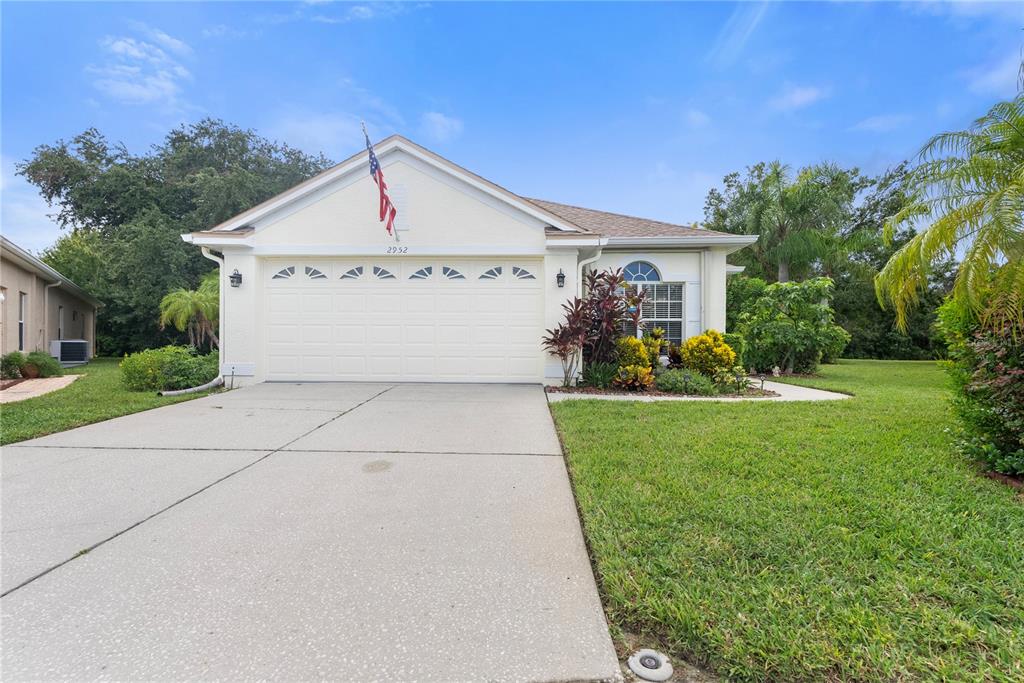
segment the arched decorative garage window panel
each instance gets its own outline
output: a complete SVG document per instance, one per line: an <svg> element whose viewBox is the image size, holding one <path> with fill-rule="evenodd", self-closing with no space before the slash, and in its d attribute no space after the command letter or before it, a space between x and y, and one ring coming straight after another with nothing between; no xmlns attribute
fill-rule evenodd
<svg viewBox="0 0 1024 683"><path fill-rule="evenodd" d="M502 272L502 266L495 266L485 271L480 275L479 279L486 280L491 280L498 279Z"/></svg>
<svg viewBox="0 0 1024 683"><path fill-rule="evenodd" d="M363 266L358 266L350 269L343 273L340 278L341 280L354 279L358 279L362 276L363 272Z"/></svg>
<svg viewBox="0 0 1024 683"><path fill-rule="evenodd" d="M410 275L409 279L414 280L427 279L431 276L432 272L432 266L427 266L422 268L421 268Z"/></svg>
<svg viewBox="0 0 1024 683"><path fill-rule="evenodd" d="M306 275L311 279L327 279L327 276L323 272L316 268L308 266L306 266L305 271Z"/></svg>
<svg viewBox="0 0 1024 683"><path fill-rule="evenodd" d="M295 271L295 266L290 266L280 270L272 276L272 279L289 279L294 275Z"/></svg>
<svg viewBox="0 0 1024 683"><path fill-rule="evenodd" d="M373 266L373 274L379 279L395 279L395 276L391 272L384 268L379 266Z"/></svg>
<svg viewBox="0 0 1024 683"><path fill-rule="evenodd" d="M517 266L513 266L512 271L513 276L517 279L522 280L529 280L536 279L534 275L524 268Z"/></svg>
<svg viewBox="0 0 1024 683"><path fill-rule="evenodd" d="M457 279L465 279L464 275L456 269L449 266L443 266L442 271L443 275L448 279L452 280Z"/></svg>
<svg viewBox="0 0 1024 683"><path fill-rule="evenodd" d="M627 282L657 282L661 281L661 277L656 267L645 261L635 261L628 264L623 271L623 275Z"/></svg>

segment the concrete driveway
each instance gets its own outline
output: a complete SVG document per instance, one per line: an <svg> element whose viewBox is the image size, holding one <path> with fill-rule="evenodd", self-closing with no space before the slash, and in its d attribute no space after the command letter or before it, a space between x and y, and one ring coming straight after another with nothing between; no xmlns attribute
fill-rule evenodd
<svg viewBox="0 0 1024 683"><path fill-rule="evenodd" d="M563 681L619 678L619 669L605 623L556 434L540 386L498 385L263 384L8 446L2 455L2 679L196 679L470 680Z"/></svg>

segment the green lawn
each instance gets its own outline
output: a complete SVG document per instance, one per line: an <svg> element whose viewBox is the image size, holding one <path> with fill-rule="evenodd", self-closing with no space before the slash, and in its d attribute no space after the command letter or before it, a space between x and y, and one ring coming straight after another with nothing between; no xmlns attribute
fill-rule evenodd
<svg viewBox="0 0 1024 683"><path fill-rule="evenodd" d="M126 390L121 383L121 375L118 365L120 359L102 358L69 370L70 373L85 375L66 388L35 398L0 406L0 444L7 444L48 434L202 396L204 393L175 397L159 397L153 392L134 392Z"/></svg>
<svg viewBox="0 0 1024 683"><path fill-rule="evenodd" d="M934 363L849 361L822 368L822 377L797 382L856 394L847 401L816 403L636 403L573 401L551 405L564 441L584 525L599 576L607 614L618 638L627 633L728 677L743 680L1024 680L1024 502L1012 488L983 477L951 450L946 430L952 423L944 374Z"/></svg>

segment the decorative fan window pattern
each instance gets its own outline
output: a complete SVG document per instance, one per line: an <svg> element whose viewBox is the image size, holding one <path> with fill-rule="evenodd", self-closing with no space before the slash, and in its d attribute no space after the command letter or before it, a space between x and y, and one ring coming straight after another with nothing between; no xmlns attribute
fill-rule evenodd
<svg viewBox="0 0 1024 683"><path fill-rule="evenodd" d="M498 279L502 273L502 266L497 266L489 269L480 275L479 279L486 280L491 280Z"/></svg>
<svg viewBox="0 0 1024 683"><path fill-rule="evenodd" d="M409 278L411 280L415 280L428 279L432 274L432 266L427 266L422 268L421 268L412 274Z"/></svg>
<svg viewBox="0 0 1024 683"><path fill-rule="evenodd" d="M361 277L363 273L363 266L358 266L350 269L343 274L340 278L341 280L352 279L357 279Z"/></svg>
<svg viewBox="0 0 1024 683"><path fill-rule="evenodd" d="M305 271L306 275L311 279L327 279L327 276L323 272L316 268L308 266L306 266Z"/></svg>
<svg viewBox="0 0 1024 683"><path fill-rule="evenodd" d="M289 279L294 275L295 271L295 266L290 266L280 270L272 276L272 279Z"/></svg>
<svg viewBox="0 0 1024 683"><path fill-rule="evenodd" d="M391 272L384 268L379 266L373 266L373 274L379 279L395 279L395 276Z"/></svg>
<svg viewBox="0 0 1024 683"><path fill-rule="evenodd" d="M627 282L659 282L661 279L659 272L652 264L644 261L635 261L628 264L623 270L623 274Z"/></svg>
<svg viewBox="0 0 1024 683"><path fill-rule="evenodd" d="M464 275L456 269L449 266L443 266L442 271L443 275L448 279L452 280L459 279L465 279Z"/></svg>
<svg viewBox="0 0 1024 683"><path fill-rule="evenodd" d="M524 268L517 266L513 266L512 270L512 274L516 279L523 280L530 280L535 279L535 276Z"/></svg>

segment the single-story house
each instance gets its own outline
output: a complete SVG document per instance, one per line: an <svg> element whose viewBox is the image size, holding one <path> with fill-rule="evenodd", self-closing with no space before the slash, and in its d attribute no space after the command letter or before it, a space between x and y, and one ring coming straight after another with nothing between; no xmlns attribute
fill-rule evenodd
<svg viewBox="0 0 1024 683"><path fill-rule="evenodd" d="M68 364L87 361L95 352L95 334L96 314L102 304L75 283L5 237L0 237L0 355L17 350L25 352L38 351L48 352Z"/></svg>
<svg viewBox="0 0 1024 683"><path fill-rule="evenodd" d="M604 212L519 196L396 134L374 146L398 213L395 238L378 221L378 192L365 151L214 228L181 236L221 266L221 352L223 372L240 384L264 381L337 381L560 382L560 363L541 348L541 335L563 319L562 304L580 294L585 269L623 268L628 278L649 290L643 318L667 331L668 338L676 343L707 328L725 329L726 255L752 243L756 238Z"/></svg>

